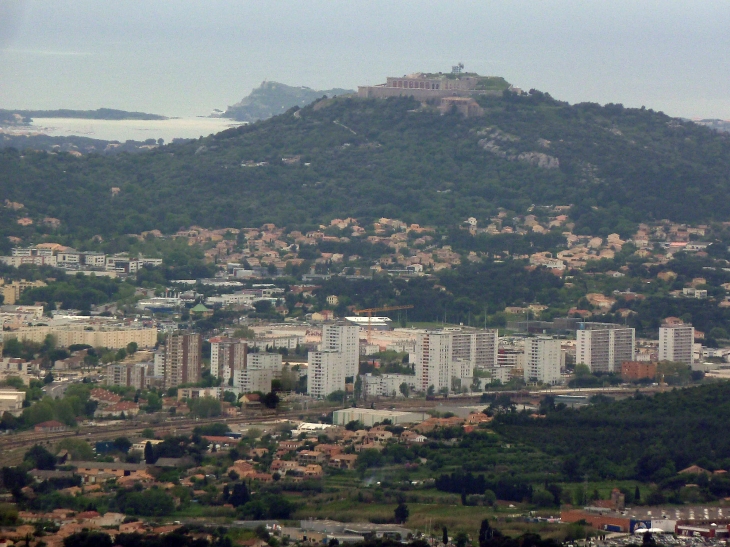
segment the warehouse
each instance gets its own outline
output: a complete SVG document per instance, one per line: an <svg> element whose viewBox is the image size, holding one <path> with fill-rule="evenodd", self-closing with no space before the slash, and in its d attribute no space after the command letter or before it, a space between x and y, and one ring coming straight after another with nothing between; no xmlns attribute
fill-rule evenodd
<svg viewBox="0 0 730 547"><path fill-rule="evenodd" d="M371 427L376 424L388 420L394 425L399 425L417 423L422 421L427 417L424 413L404 412L356 408L351 408L347 409L339 410L333 412L333 423L337 425L345 425L352 421L360 421L364 426Z"/></svg>

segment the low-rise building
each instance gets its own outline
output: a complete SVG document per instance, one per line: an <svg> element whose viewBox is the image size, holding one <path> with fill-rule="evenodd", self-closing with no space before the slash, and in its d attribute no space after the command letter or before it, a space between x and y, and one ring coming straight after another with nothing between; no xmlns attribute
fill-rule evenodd
<svg viewBox="0 0 730 547"><path fill-rule="evenodd" d="M654 379L657 373L657 364L653 362L643 361L624 361L621 366L621 373L622 379L627 380Z"/></svg>
<svg viewBox="0 0 730 547"><path fill-rule="evenodd" d="M13 389L0 389L0 412L13 412L22 410L26 395L25 391L20 391Z"/></svg>

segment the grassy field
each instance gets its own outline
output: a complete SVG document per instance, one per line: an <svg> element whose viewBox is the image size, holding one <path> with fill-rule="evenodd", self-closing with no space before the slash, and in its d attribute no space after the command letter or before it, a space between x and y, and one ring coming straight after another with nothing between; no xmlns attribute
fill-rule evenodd
<svg viewBox="0 0 730 547"><path fill-rule="evenodd" d="M430 530L439 537L443 526L448 528L450 535L463 530L473 537L477 534L482 520L486 518L496 527L505 534L515 536L528 532L538 533L544 537L563 538L565 533L564 526L545 523L529 523L518 521L517 517L525 509L518 507L511 508L504 506L490 507L437 504L429 504L407 503L410 514L405 527L425 533ZM296 513L296 518L326 518L346 522L369 521L380 521L385 522L393 518L396 504L378 503L363 503L351 498L344 498L333 501L310 501Z"/></svg>

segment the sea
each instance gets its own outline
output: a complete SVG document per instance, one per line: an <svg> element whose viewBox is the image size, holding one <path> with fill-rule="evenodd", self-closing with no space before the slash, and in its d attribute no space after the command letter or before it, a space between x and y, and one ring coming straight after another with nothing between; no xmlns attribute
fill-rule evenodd
<svg viewBox="0 0 730 547"><path fill-rule="evenodd" d="M195 117L183 117L164 120L102 120L67 118L33 118L33 124L17 129L13 132L40 133L52 136L80 136L103 140L124 142L128 140L143 141L150 139L158 140L162 138L167 144L176 138L197 138L210 135L241 124L225 118Z"/></svg>

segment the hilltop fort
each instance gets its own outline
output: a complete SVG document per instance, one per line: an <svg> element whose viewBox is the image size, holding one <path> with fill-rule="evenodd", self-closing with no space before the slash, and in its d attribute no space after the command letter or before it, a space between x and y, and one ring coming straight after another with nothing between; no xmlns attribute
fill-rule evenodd
<svg viewBox="0 0 730 547"><path fill-rule="evenodd" d="M451 73L415 73L398 77L387 77L385 84L358 87L358 96L362 98L383 98L399 96L412 96L418 100L436 99L446 97L471 97L475 95L499 95L506 89L513 87L502 77L484 76L474 73L462 73L463 63L453 67Z"/></svg>

